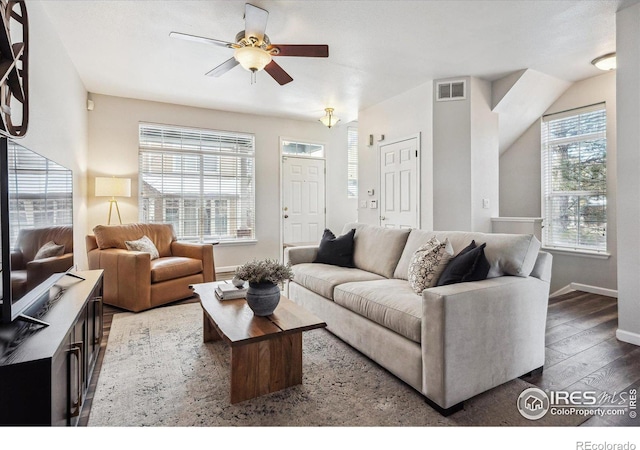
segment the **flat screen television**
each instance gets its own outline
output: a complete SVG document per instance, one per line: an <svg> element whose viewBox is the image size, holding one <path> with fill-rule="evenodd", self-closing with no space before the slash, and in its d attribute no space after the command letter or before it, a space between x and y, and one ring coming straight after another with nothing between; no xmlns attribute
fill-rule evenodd
<svg viewBox="0 0 640 450"><path fill-rule="evenodd" d="M47 325L36 317L48 299L51 287L74 266L73 257L73 175L71 170L7 138L0 138L0 260L1 264L0 291L0 323L10 323L19 319Z"/></svg>

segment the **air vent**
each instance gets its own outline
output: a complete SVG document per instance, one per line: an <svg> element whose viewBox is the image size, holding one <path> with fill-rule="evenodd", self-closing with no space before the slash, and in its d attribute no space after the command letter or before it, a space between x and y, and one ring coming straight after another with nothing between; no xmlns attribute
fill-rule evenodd
<svg viewBox="0 0 640 450"><path fill-rule="evenodd" d="M459 81L437 82L437 101L441 101L464 100L466 97L466 84L464 80L459 80Z"/></svg>

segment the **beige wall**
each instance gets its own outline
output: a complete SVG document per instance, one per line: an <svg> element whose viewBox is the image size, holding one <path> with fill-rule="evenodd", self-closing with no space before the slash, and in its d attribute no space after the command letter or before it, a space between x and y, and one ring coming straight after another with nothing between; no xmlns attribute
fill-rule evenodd
<svg viewBox="0 0 640 450"><path fill-rule="evenodd" d="M616 120L616 72L611 72L574 83L544 114L549 114L606 101L607 119L607 200L608 225L607 230L607 246L611 257L603 259L589 256L566 254L554 251L553 272L551 283L551 292L563 288L573 282L609 289L617 289L617 193ZM540 135L541 124L538 119L500 158L500 215L504 217L541 217Z"/></svg>
<svg viewBox="0 0 640 450"><path fill-rule="evenodd" d="M432 145L432 82L431 81L359 112L359 191L358 222L378 225L380 213L378 209L362 208L362 201L379 200L380 183L379 166L379 135L385 135L384 143L388 143L415 135L420 132L421 148L420 160L421 168L421 229L433 229L433 187L432 178L433 168ZM374 144L369 146L369 134L374 135ZM374 189L374 196L367 196L367 189Z"/></svg>
<svg viewBox="0 0 640 450"><path fill-rule="evenodd" d="M72 170L74 182L74 258L80 269L86 269L86 256L84 240L86 233L86 192L87 148L88 132L86 102L86 90L76 70L51 24L41 2L28 2L27 11L29 19L30 41L29 101L30 116L27 134L18 143Z"/></svg>
<svg viewBox="0 0 640 450"><path fill-rule="evenodd" d="M95 225L106 223L108 207L106 199L94 197L94 177L99 176L113 176L128 177L132 179L132 198L119 200L123 223L138 222L138 122L148 122L251 133L255 134L256 150L256 220L257 244L220 245L215 248L216 267L232 267L257 258L279 258L281 253L280 168L280 137L325 143L327 163L327 225L341 231L343 224L356 219L355 200L347 200L347 147L346 124L329 129L316 122L307 122L197 108L93 94L94 110L89 113L88 223L91 230Z"/></svg>
<svg viewBox="0 0 640 450"><path fill-rule="evenodd" d="M616 74L618 91L618 139L619 149L618 154L619 216L618 239L619 243L618 298L619 320L617 334L618 339L640 345L640 212L640 39L640 3L617 12L617 47L618 69Z"/></svg>
<svg viewBox="0 0 640 450"><path fill-rule="evenodd" d="M441 81L466 80L466 98L462 100L433 102L433 152L434 170L433 175L434 197L434 230L461 230L491 232L491 218L498 213L498 160L499 148L498 115L491 110L491 83L474 77L457 77L451 79L435 80L434 85ZM488 200L488 207L484 208L483 199Z"/></svg>

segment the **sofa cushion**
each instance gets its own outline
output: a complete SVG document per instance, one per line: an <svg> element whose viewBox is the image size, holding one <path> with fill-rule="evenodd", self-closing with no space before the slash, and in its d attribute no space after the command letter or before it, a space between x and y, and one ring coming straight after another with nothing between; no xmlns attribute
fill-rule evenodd
<svg viewBox="0 0 640 450"><path fill-rule="evenodd" d="M355 229L352 229L348 232L338 237L328 229L325 229L318 250L314 263L321 263L351 268L355 267L353 261L354 237Z"/></svg>
<svg viewBox="0 0 640 450"><path fill-rule="evenodd" d="M157 249L152 241L145 235L140 238L141 239L130 241L125 241L125 245L129 251L136 251L148 253L151 255L151 260L159 258L159 254Z"/></svg>
<svg viewBox="0 0 640 450"><path fill-rule="evenodd" d="M397 265L404 248L411 229L395 229L356 223L346 224L344 230L356 229L354 240L354 263L357 268L383 276L387 278L392 278Z"/></svg>
<svg viewBox="0 0 640 450"><path fill-rule="evenodd" d="M48 241L39 249L34 258L34 260L37 260L56 256L60 256L64 254L65 249L65 245L59 245L52 241Z"/></svg>
<svg viewBox="0 0 640 450"><path fill-rule="evenodd" d="M410 234L394 274L394 278L407 279L408 267L414 252L422 245L435 236L439 241L449 238L456 255L474 239L478 245L486 243L485 255L490 265L490 269L487 278L492 278L504 275L526 277L530 275L535 264L541 244L535 236L530 234L512 234L447 231L427 231L413 229Z"/></svg>
<svg viewBox="0 0 640 450"><path fill-rule="evenodd" d="M334 293L334 302L387 328L419 344L421 339L422 297L414 292L407 281L395 279L385 279L376 281L356 282L342 284L336 287Z"/></svg>
<svg viewBox="0 0 640 450"><path fill-rule="evenodd" d="M411 287L416 293L421 294L424 289L435 286L443 271L453 255L453 249L448 239L441 243L434 237L418 249L414 254L409 267L408 278Z"/></svg>
<svg viewBox="0 0 640 450"><path fill-rule="evenodd" d="M202 260L183 257L162 257L151 261L151 282L155 283L184 277L197 274L203 271Z"/></svg>
<svg viewBox="0 0 640 450"><path fill-rule="evenodd" d="M334 294L334 288L338 285L349 282L377 280L384 279L379 275L354 268L347 268L319 263L304 263L291 266L294 273L294 282L326 298L333 300Z"/></svg>
<svg viewBox="0 0 640 450"><path fill-rule="evenodd" d="M158 250L160 257L164 257L171 256L171 242L176 240L174 230L172 224L156 224L134 223L135 224L117 225L97 225L93 230L98 248L102 249L111 248L127 249L124 241L130 241L138 239L145 235L149 237Z"/></svg>
<svg viewBox="0 0 640 450"><path fill-rule="evenodd" d="M478 281L486 279L490 268L489 262L487 261L484 251L487 244L484 243L477 247L474 240L472 243L451 260L442 273L440 278L437 283L437 286L441 286L463 282Z"/></svg>

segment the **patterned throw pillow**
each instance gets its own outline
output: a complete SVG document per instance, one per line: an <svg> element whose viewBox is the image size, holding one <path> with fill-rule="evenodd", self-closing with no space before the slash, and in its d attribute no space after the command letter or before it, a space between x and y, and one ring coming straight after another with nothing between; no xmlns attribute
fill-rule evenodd
<svg viewBox="0 0 640 450"><path fill-rule="evenodd" d="M35 255L34 260L37 260L56 256L60 256L64 254L65 246L56 244L52 241L49 241L42 246Z"/></svg>
<svg viewBox="0 0 640 450"><path fill-rule="evenodd" d="M409 266L408 279L411 287L416 293L421 294L423 290L436 285L438 279L454 253L453 248L448 239L441 243L434 237L415 251Z"/></svg>
<svg viewBox="0 0 640 450"><path fill-rule="evenodd" d="M151 256L151 260L159 258L159 253L156 247L152 241L145 235L143 237L137 240L131 241L125 241L125 245L129 251L137 251L149 253Z"/></svg>

